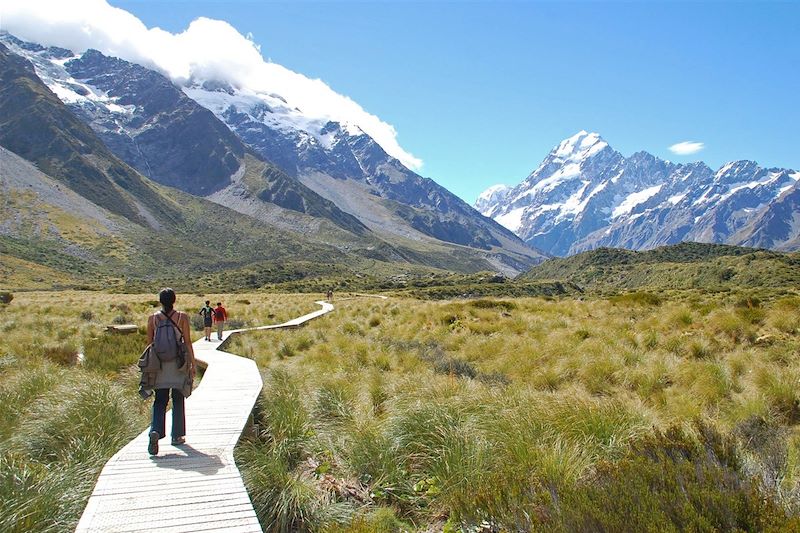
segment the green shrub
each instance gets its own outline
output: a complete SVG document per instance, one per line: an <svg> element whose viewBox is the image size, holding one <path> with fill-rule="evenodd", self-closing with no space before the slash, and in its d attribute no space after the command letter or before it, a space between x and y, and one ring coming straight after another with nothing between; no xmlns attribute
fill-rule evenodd
<svg viewBox="0 0 800 533"><path fill-rule="evenodd" d="M293 471L287 457L273 448L256 442L243 442L237 449L237 462L241 465L244 481L254 508L261 524L265 531L276 532L311 531L324 525L324 503L320 500L312 477L306 473Z"/></svg>
<svg viewBox="0 0 800 533"><path fill-rule="evenodd" d="M296 347L297 351L305 351L312 347L314 343L312 338L304 335L299 337L296 342Z"/></svg>
<svg viewBox="0 0 800 533"><path fill-rule="evenodd" d="M289 358L294 356L296 353L294 349L288 343L283 343L279 349L276 354L279 359Z"/></svg>
<svg viewBox="0 0 800 533"><path fill-rule="evenodd" d="M286 371L282 369L274 369L265 380L265 386L258 403L256 419L259 426L263 428L262 440L268 443L275 452L284 458L289 468L294 468L305 453L304 448L311 434L310 416L302 400L302 392Z"/></svg>
<svg viewBox="0 0 800 533"><path fill-rule="evenodd" d="M617 304L626 305L657 306L661 304L662 302L661 298L656 294L645 292L634 292L610 297L610 301Z"/></svg>
<svg viewBox="0 0 800 533"><path fill-rule="evenodd" d="M707 340L702 339L692 341L689 345L688 350L690 356L695 359L704 359L712 357L714 351L712 346Z"/></svg>
<svg viewBox="0 0 800 533"><path fill-rule="evenodd" d="M77 463L95 460L99 457L108 458L142 429L144 406L135 396L121 387L98 376L86 375L75 375L47 392L41 401L35 403L20 424L18 438L12 438L15 447L39 462Z"/></svg>
<svg viewBox="0 0 800 533"><path fill-rule="evenodd" d="M47 345L42 348L42 355L49 360L62 365L72 365L76 363L78 359L78 349L73 345L68 343L66 344L55 344Z"/></svg>
<svg viewBox="0 0 800 533"><path fill-rule="evenodd" d="M762 370L756 379L772 410L788 424L795 424L800 422L800 387L798 387L798 378L792 373L782 373L778 375Z"/></svg>
<svg viewBox="0 0 800 533"><path fill-rule="evenodd" d="M575 331L575 334L578 339L583 340L587 339L591 336L591 332L587 329L583 328L579 328L579 329Z"/></svg>
<svg viewBox="0 0 800 533"><path fill-rule="evenodd" d="M80 318L85 321L89 321L93 320L94 316L94 315L90 310L85 310L80 313Z"/></svg>
<svg viewBox="0 0 800 533"><path fill-rule="evenodd" d="M364 528L361 530L365 533L402 533L410 530L410 526L398 519L393 509L384 507L372 510L363 520L363 524ZM357 523L349 527L348 531L355 533L359 530Z"/></svg>
<svg viewBox="0 0 800 533"><path fill-rule="evenodd" d="M502 309L506 311L517 309L517 304L511 301L483 299L473 300L468 304L477 308L486 309L497 308Z"/></svg>
<svg viewBox="0 0 800 533"><path fill-rule="evenodd" d="M342 325L342 332L349 335L354 335L363 336L364 332L361 329L356 323L352 322L348 322Z"/></svg>
<svg viewBox="0 0 800 533"><path fill-rule="evenodd" d="M655 349L658 345L658 336L657 332L653 330L650 330L643 334L642 342L643 346L649 350Z"/></svg>
<svg viewBox="0 0 800 533"><path fill-rule="evenodd" d="M342 380L338 380L324 383L317 389L314 407L314 414L319 418L323 420L338 420L351 419L355 403L355 393L350 384Z"/></svg>
<svg viewBox="0 0 800 533"><path fill-rule="evenodd" d="M602 462L592 477L578 487L560 494L554 522L561 529L572 531L741 531L789 530L800 525L798 517L789 521L781 508L762 491L757 479L749 479L744 472L734 443L707 427L699 426L696 439L676 429L656 433L637 442L620 462Z"/></svg>
<svg viewBox="0 0 800 533"><path fill-rule="evenodd" d="M104 334L96 338L92 338L84 340L84 357L83 364L85 368L102 372L119 372L136 364L146 344L146 335L139 333L134 334L120 335Z"/></svg>

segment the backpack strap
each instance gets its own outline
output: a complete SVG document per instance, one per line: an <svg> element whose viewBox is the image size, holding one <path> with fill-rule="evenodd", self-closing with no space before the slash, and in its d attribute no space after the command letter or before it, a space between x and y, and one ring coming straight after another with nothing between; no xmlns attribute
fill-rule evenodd
<svg viewBox="0 0 800 533"><path fill-rule="evenodd" d="M185 344L185 342L183 334L181 329L175 322L171 317L170 315L167 315L162 309L161 314L163 315L169 320L178 331L180 335L180 342L184 344Z"/></svg>

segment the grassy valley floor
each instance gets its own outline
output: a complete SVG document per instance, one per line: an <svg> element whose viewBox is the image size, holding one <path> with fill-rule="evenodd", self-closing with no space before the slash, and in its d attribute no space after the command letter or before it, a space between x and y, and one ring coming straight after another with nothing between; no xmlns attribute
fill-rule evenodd
<svg viewBox="0 0 800 533"><path fill-rule="evenodd" d="M257 360L266 385L257 407L255 431L237 447L237 459L265 531L794 531L800 528L800 295L782 294L762 302L745 294L674 291L668 296L637 293L606 298L554 297L425 301L398 296L385 300L336 293L336 311L295 330L252 332L234 338L227 350ZM143 323L154 308L154 296L74 292L18 294L4 307L0 356L0 528L4 531L65 531L75 526L101 466L117 449L147 426L149 405L137 400L135 363L143 344L143 335L107 336L102 326L115 322ZM253 294L179 295L178 308L194 310L206 299L221 300L241 326L277 323L315 309L316 295Z"/></svg>

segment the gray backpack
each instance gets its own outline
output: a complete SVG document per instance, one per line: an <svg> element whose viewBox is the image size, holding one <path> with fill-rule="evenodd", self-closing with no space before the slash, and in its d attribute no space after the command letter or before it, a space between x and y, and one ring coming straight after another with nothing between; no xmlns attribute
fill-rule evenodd
<svg viewBox="0 0 800 533"><path fill-rule="evenodd" d="M165 320L157 321L156 328L154 335L153 348L158 359L163 362L175 360L183 355L182 345L184 340L179 328L172 319L162 311L161 314L168 318ZM176 330L178 331L180 336L176 335Z"/></svg>

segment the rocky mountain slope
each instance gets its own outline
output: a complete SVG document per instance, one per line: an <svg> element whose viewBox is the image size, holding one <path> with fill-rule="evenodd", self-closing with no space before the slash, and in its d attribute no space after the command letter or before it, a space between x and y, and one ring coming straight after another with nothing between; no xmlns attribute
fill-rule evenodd
<svg viewBox="0 0 800 533"><path fill-rule="evenodd" d="M493 188L486 191L475 205L484 213L515 232L530 245L556 255L568 255L603 246L633 249L646 249L683 241L756 245L780 249L796 249L800 228L797 203L799 172L787 169L763 168L751 161L732 162L715 171L703 163L676 164L658 158L646 152L638 152L627 158L614 150L597 134L583 131L560 143L524 181L511 189Z"/></svg>
<svg viewBox="0 0 800 533"><path fill-rule="evenodd" d="M183 90L186 94L211 111L260 154L319 194L355 216L374 232L391 241L398 238L418 241L430 238L483 250L499 269L504 263L517 268L528 262L540 261L543 256L523 244L515 235L498 224L481 216L467 204L432 180L417 175L388 154L370 137L354 125L306 120L301 110L289 107L279 95L250 94L238 89L206 82L196 82Z"/></svg>
<svg viewBox="0 0 800 533"><path fill-rule="evenodd" d="M88 127L37 77L33 65L0 44L0 197L0 270L3 288L67 286L142 289L165 281L187 291L203 287L201 279L214 279L213 287L234 287L223 284L229 276L252 288L252 282L269 283L315 275L402 273L428 265L444 264L478 271L490 265L464 247L431 247L427 252L392 247L375 238L348 232L326 220L264 202L262 206L270 206L272 217L296 226L291 231L194 195L153 182L114 155ZM251 171L241 173L239 181L259 187L279 171L245 153L243 160ZM280 187L266 187L261 192L272 196L283 193ZM309 236L301 228L314 226Z"/></svg>
<svg viewBox="0 0 800 533"><path fill-rule="evenodd" d="M462 270L491 269L514 275L543 258L506 229L483 216L431 180L421 178L387 155L378 144L356 127L308 120L298 109L289 109L278 95L248 95L217 82L194 80L181 89L155 71L90 50L78 55L60 48L47 48L2 34L0 38L14 53L31 61L38 76L75 114L91 128L114 154L153 180L211 200L272 225L299 231L310 237L319 232L320 221L330 221L342 231L323 231L322 240L348 248L361 239L361 246L390 251L394 259ZM312 216L298 226L286 209ZM465 260L461 268L455 263L454 257Z"/></svg>

